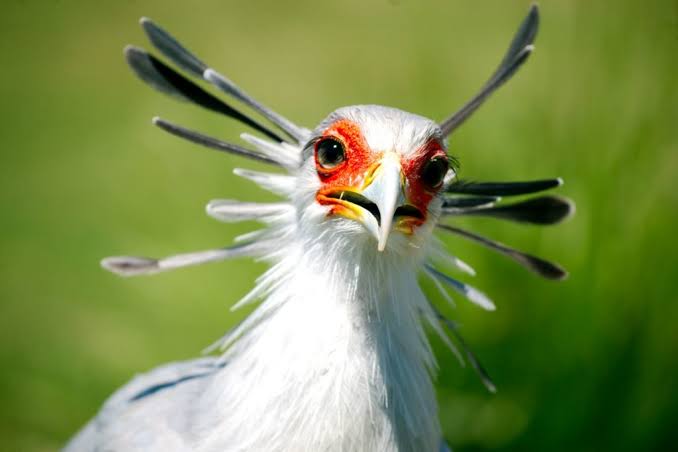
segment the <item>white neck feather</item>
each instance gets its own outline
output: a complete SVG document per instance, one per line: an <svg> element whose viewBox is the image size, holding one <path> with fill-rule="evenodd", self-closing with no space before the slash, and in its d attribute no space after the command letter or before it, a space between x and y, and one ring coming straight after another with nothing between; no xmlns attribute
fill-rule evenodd
<svg viewBox="0 0 678 452"><path fill-rule="evenodd" d="M438 451L440 440L436 401L430 375L436 365L420 321L421 311L429 309L416 281L417 257L377 252L374 241L360 242L362 236L332 237L339 249L323 250L321 237L311 240L297 239L286 245L281 259L263 278L258 289L270 288L264 300L242 328L243 334L224 356L228 363L205 394L198 412L208 413L198 430L218 432L206 438L202 450L355 451Z"/></svg>

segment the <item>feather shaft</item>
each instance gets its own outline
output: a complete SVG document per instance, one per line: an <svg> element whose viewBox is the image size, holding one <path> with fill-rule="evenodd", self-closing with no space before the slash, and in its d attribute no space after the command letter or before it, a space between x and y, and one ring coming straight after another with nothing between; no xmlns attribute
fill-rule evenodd
<svg viewBox="0 0 678 452"><path fill-rule="evenodd" d="M202 78L215 86L219 89L237 99L255 110L278 127L287 134L298 142L304 141L307 135L306 131L272 110L257 101L225 77L212 69L195 55L179 43L172 35L149 19L144 17L141 22L143 28L152 44L164 55L180 67L194 76Z"/></svg>
<svg viewBox="0 0 678 452"><path fill-rule="evenodd" d="M496 393L497 389L489 374L474 353L467 344L459 332L457 324L443 316L437 309L433 308L439 321L444 324L454 337L464 351L468 360L483 384L489 392Z"/></svg>
<svg viewBox="0 0 678 452"><path fill-rule="evenodd" d="M240 112L221 100L212 95L159 60L142 49L132 46L127 46L124 52L128 64L136 75L142 80L157 90L178 99L191 102L199 106L237 120L250 127L277 141L283 141L279 136L263 125Z"/></svg>
<svg viewBox="0 0 678 452"><path fill-rule="evenodd" d="M508 257L528 269L547 279L560 280L567 278L567 272L558 265L509 247L503 244L454 226L443 224L438 224L435 226L442 230L456 234L481 244Z"/></svg>
<svg viewBox="0 0 678 452"><path fill-rule="evenodd" d="M452 288L459 293L465 296L468 300L482 308L489 311L493 311L497 309L492 301L483 293L477 289L471 286L461 282L445 274L428 264L425 265L427 270L431 275Z"/></svg>
<svg viewBox="0 0 678 452"><path fill-rule="evenodd" d="M280 166L280 163L266 156L260 154L256 152L234 144L226 142L220 140L186 128L175 124L158 117L154 117L152 121L154 125L171 134L189 141L203 146L212 149L249 158L261 162Z"/></svg>
<svg viewBox="0 0 678 452"><path fill-rule="evenodd" d="M251 203L225 199L211 200L206 207L206 211L208 215L222 222L234 222L256 220L263 220L289 212L293 209L288 203Z"/></svg>
<svg viewBox="0 0 678 452"><path fill-rule="evenodd" d="M457 128L474 112L478 109L491 94L512 77L527 59L533 50L533 43L537 33L539 21L538 7L534 3L530 8L528 14L521 24L500 64L490 78L475 96L450 117L439 124L443 135L448 136Z"/></svg>
<svg viewBox="0 0 678 452"><path fill-rule="evenodd" d="M101 266L105 269L122 276L135 276L145 274L152 274L179 268L240 257L248 257L260 255L266 247L260 242L241 244L230 247L203 251L179 254L159 259L133 256L121 256L107 257L101 261Z"/></svg>

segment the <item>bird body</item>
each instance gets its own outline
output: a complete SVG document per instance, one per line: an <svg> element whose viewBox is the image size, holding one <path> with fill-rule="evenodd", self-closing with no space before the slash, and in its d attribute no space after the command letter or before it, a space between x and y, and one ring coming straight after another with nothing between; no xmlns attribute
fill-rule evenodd
<svg viewBox="0 0 678 452"><path fill-rule="evenodd" d="M113 397L103 416L127 427L123 433L114 428L108 432L114 450L188 450L213 451L236 450L352 450L407 451L438 450L441 438L431 374L435 368L435 361L419 318L430 305L418 286L417 273L429 245L430 234L421 234L417 247L404 236L393 236L382 253L360 224L339 219L327 222L327 209L314 201L320 182L313 176L313 158L288 181L277 185L259 173L260 183L289 198L289 207L259 219L269 224L260 240L272 265L253 290L252 298L263 295L263 300L254 313L218 346L230 346L221 358L184 363L140 377ZM369 106L343 108L328 119L329 124L351 117L376 133L366 137L369 144L391 151L416 149L428 134L402 133L397 141L387 127L400 117L404 124L422 124L427 120L393 109ZM184 379L178 383L146 395L147 388ZM413 131L436 130L431 120L428 128L414 127Z"/></svg>
<svg viewBox="0 0 678 452"><path fill-rule="evenodd" d="M436 284L447 298L443 283L486 310L495 306L482 292L443 273L436 262L470 274L472 269L448 253L433 234L436 226L486 245L543 276L557 280L566 274L558 266L439 221L455 215L485 215L514 221L549 224L562 220L570 211L571 203L552 196L494 208L499 196L531 193L560 185L560 179L514 183L466 183L456 180L455 162L448 154L446 137L523 63L532 48L538 14L533 6L502 63L477 97L442 123L393 108L370 105L343 107L333 112L312 131L296 125L261 104L197 58L157 25L146 19L141 21L152 42L165 56L190 75L199 77L255 110L286 134L285 138L232 108L138 47L125 50L128 62L139 77L159 90L242 121L267 137L242 136L254 149L226 143L157 118L154 122L165 131L203 145L279 166L285 174L235 169L235 173L280 196L283 201L265 204L218 199L208 204L206 213L222 221L256 220L265 227L236 239L235 246L156 259L124 256L104 259L103 267L123 275L146 274L235 257L255 257L271 264L251 292L234 306L259 303L253 313L211 347L220 354L192 361L169 364L137 377L109 398L99 414L66 446L66 451L359 451L410 452L448 450L442 437L433 382L437 366L424 327L428 324L462 360L458 345L490 391L495 387L457 332L456 325L443 317L421 290L418 278L423 274ZM444 333L447 328L457 345Z"/></svg>

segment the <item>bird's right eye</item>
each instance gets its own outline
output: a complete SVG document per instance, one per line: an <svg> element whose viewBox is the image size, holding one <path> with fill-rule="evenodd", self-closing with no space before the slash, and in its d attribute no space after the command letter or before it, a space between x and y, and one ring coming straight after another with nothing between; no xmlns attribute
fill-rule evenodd
<svg viewBox="0 0 678 452"><path fill-rule="evenodd" d="M345 159L345 151L343 143L334 138L328 137L320 140L316 143L315 148L316 161L319 166L324 169L332 169L340 165Z"/></svg>

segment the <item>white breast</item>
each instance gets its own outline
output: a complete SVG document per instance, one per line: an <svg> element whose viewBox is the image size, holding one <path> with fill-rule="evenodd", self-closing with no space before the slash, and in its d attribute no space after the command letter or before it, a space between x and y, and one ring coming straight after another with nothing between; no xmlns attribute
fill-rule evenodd
<svg viewBox="0 0 678 452"><path fill-rule="evenodd" d="M363 451L438 451L440 436L434 392L428 371L433 359L416 313L417 299L422 298L412 272L391 268L387 273L353 255L345 262L299 248L278 265L294 270L281 277L279 285L258 308L269 317L242 337L225 357L229 362L205 391L196 412L201 414L195 429L196 437L203 438L198 450Z"/></svg>

